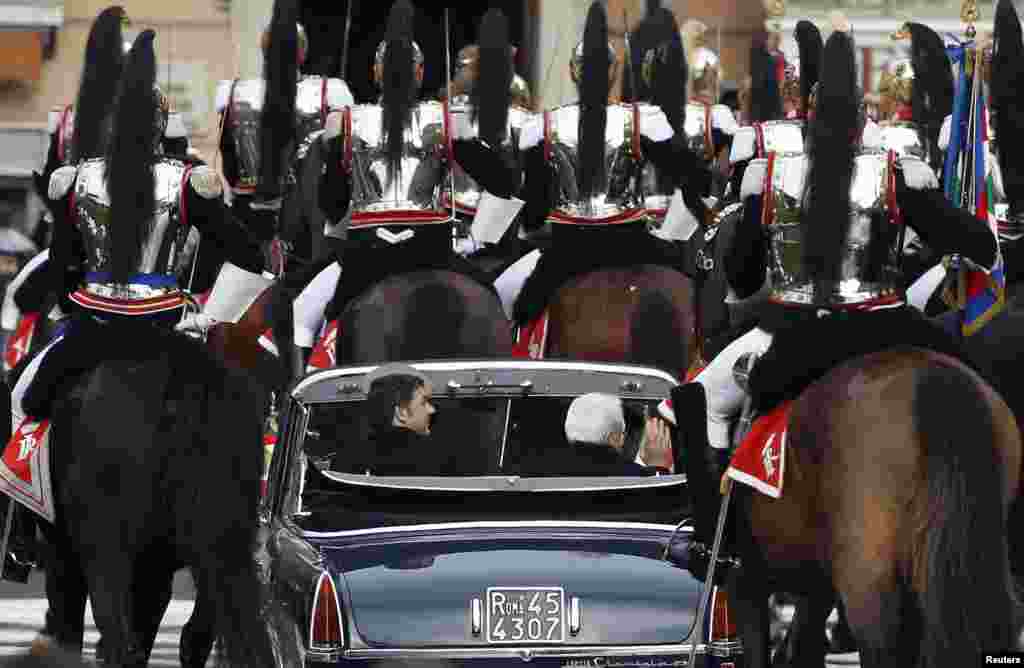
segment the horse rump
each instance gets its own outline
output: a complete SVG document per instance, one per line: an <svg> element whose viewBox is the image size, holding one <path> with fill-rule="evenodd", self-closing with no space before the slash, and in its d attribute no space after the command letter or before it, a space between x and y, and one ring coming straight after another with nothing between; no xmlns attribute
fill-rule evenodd
<svg viewBox="0 0 1024 668"><path fill-rule="evenodd" d="M921 665L931 667L973 664L983 653L1006 651L1016 647L1020 621L1019 604L1009 566L1007 534L1007 509L1017 490L1007 490L1003 479L1008 465L1020 467L1020 438L1008 407L979 378L952 364L938 363L919 370L914 389L913 416L923 456L923 493L918 495L917 517L924 522L914 545L912 587L918 596L922 619ZM993 413L992 407L1002 408L1002 416Z"/></svg>

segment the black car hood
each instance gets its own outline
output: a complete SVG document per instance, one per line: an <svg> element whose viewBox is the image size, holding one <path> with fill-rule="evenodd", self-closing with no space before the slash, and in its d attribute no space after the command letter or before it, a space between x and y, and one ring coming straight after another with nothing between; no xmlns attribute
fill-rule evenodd
<svg viewBox="0 0 1024 668"><path fill-rule="evenodd" d="M674 527L657 525L550 524L544 527L509 524L461 526L457 525L313 535L306 537L321 550L329 569L337 579L351 639L370 648L449 647L487 646L485 617L483 633L474 636L471 627L472 599L477 598L486 606L486 590L491 587L563 587L567 609L573 596L579 599L580 629L576 635L566 633L564 645L624 645L680 643L687 639L693 626L702 584L686 571L660 559L662 549ZM687 535L679 534L676 541L687 541Z"/></svg>

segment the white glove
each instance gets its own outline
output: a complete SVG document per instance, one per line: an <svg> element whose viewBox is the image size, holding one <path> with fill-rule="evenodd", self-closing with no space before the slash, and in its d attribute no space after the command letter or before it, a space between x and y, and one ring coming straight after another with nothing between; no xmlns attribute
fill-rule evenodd
<svg viewBox="0 0 1024 668"><path fill-rule="evenodd" d="M204 313L198 313L187 316L182 322L175 326L175 331L188 333L205 334L212 327L220 322L214 318Z"/></svg>
<svg viewBox="0 0 1024 668"><path fill-rule="evenodd" d="M471 255L481 249L484 246L473 238L468 237L457 240L455 244L455 252L464 257Z"/></svg>

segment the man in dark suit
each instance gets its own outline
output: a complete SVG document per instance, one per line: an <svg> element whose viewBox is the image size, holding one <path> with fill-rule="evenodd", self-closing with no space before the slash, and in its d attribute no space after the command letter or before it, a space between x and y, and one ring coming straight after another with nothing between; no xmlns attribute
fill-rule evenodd
<svg viewBox="0 0 1024 668"><path fill-rule="evenodd" d="M667 426L658 418L647 417L643 439L637 459L633 461L628 460L622 453L626 437L626 426L622 402L620 398L608 394L590 393L576 398L569 407L565 423L565 434L572 448L562 473L566 475L589 476L646 476L655 475L661 471L672 472L671 443Z"/></svg>

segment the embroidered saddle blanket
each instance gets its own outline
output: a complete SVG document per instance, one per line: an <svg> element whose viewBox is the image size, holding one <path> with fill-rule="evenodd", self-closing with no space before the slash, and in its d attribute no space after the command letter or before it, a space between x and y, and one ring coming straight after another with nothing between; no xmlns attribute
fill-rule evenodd
<svg viewBox="0 0 1024 668"><path fill-rule="evenodd" d="M319 339L311 354L307 364L307 372L311 372L317 370L332 368L337 365L337 358L336 349L339 325L338 320L333 320L325 324L323 331Z"/></svg>
<svg viewBox="0 0 1024 668"><path fill-rule="evenodd" d="M53 497L49 452L50 421L33 422L26 419L18 428L6 446L0 459L0 491L51 523L55 521L55 503Z"/></svg>
<svg viewBox="0 0 1024 668"><path fill-rule="evenodd" d="M547 336L549 325L549 311L546 309L539 317L524 327L518 328L516 339L513 348L513 356L522 359L544 359L546 350Z"/></svg>
<svg viewBox="0 0 1024 668"><path fill-rule="evenodd" d="M787 435L792 402L785 402L770 412L757 418L754 422L750 431L733 455L725 475L734 481L745 484L772 498L782 497L784 479Z"/></svg>

